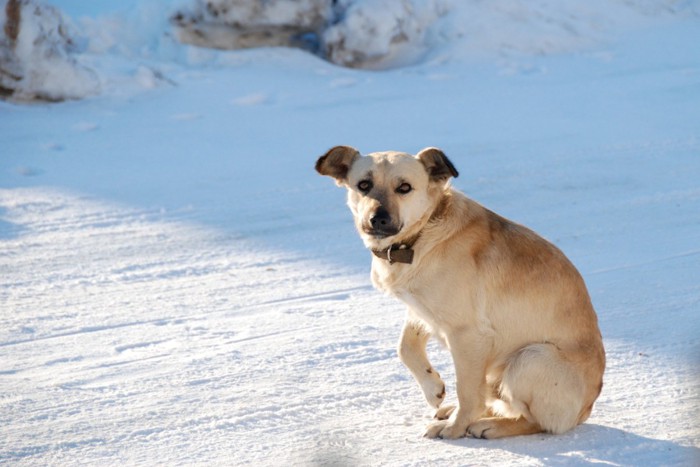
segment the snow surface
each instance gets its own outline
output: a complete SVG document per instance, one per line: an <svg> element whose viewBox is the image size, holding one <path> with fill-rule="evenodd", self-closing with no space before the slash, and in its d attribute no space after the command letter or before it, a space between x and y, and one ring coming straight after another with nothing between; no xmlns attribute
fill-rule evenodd
<svg viewBox="0 0 700 467"><path fill-rule="evenodd" d="M182 47L166 37L167 15L158 20L158 3L65 0L53 3L71 16L88 42L78 62L99 72L102 94L82 101L26 106L0 102L0 462L12 465L700 465L700 123L700 25L697 16L673 13L631 22L629 27L542 54L536 47L505 54L501 47L474 51L458 39L435 46L417 65L379 73L340 68L296 49L268 49L222 52ZM414 152L426 146L441 146L462 173L454 185L494 210L531 227L559 245L582 271L598 312L608 357L605 386L589 421L568 433L497 440L431 441L419 437L432 414L394 349L403 319L402 304L371 289L368 255L354 231L342 190L312 170L316 158L334 144L352 144L364 152L391 149ZM541 28L564 29L572 14L590 3L573 1L542 19L528 16L516 34L540 36ZM431 344L431 358L448 383L448 399L454 400L454 375L447 351ZM508 38L491 15L482 16L486 29Z"/></svg>

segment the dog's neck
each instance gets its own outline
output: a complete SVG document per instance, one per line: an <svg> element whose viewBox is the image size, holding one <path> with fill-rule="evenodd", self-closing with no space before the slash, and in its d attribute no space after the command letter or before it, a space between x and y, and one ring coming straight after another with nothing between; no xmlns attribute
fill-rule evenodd
<svg viewBox="0 0 700 467"><path fill-rule="evenodd" d="M379 250L371 249L372 253L379 258L388 261L390 265L395 263L412 264L414 256L414 251L413 247L417 242L421 236L424 228L431 222L436 222L443 216L449 205L449 196L444 196L418 231L418 232L397 243L392 244L388 248Z"/></svg>

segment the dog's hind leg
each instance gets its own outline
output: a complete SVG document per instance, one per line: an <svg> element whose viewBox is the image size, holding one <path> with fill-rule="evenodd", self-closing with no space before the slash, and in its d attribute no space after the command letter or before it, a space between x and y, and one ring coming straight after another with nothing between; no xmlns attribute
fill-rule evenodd
<svg viewBox="0 0 700 467"><path fill-rule="evenodd" d="M519 418L515 419L511 418L494 417L492 418L484 418L468 426L467 433L474 438L490 439L539 433L545 431L536 423L531 422L524 418Z"/></svg>
<svg viewBox="0 0 700 467"><path fill-rule="evenodd" d="M583 372L574 359L568 358L566 353L552 344L545 343L527 345L511 356L504 370L500 386L500 397L507 408L505 417L483 418L471 424L467 430L470 435L481 438L496 438L537 433L543 431L559 434L567 431L581 422L587 406L587 390Z"/></svg>
<svg viewBox="0 0 700 467"><path fill-rule="evenodd" d="M428 359L426 352L426 345L431 335L426 328L420 323L409 318L405 323L398 346L398 354L400 359L410 371L420 386L429 405L437 409L445 398L445 385L439 374L432 366Z"/></svg>

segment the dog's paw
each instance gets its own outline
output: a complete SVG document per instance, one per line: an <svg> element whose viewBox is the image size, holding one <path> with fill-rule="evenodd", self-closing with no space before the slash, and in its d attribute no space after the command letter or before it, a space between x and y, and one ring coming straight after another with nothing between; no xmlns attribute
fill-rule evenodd
<svg viewBox="0 0 700 467"><path fill-rule="evenodd" d="M428 425L423 435L424 437L432 439L438 438L443 439L458 439L466 436L466 426L463 425L452 420L441 420Z"/></svg>
<svg viewBox="0 0 700 467"><path fill-rule="evenodd" d="M434 418L438 420L447 420L457 407L453 405L447 405L441 407L437 409L434 415Z"/></svg>
<svg viewBox="0 0 700 467"><path fill-rule="evenodd" d="M431 372L427 373L427 377L420 382L423 393L429 405L435 408L438 408L444 400L446 395L446 388L445 384L436 371L432 370Z"/></svg>
<svg viewBox="0 0 700 467"><path fill-rule="evenodd" d="M474 438L485 439L489 439L498 437L498 425L491 420L487 419L483 419L469 425L467 429L467 434Z"/></svg>

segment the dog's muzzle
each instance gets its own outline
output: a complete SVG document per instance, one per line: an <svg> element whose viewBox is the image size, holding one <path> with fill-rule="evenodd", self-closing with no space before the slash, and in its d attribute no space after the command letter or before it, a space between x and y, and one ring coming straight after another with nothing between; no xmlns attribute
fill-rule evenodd
<svg viewBox="0 0 700 467"><path fill-rule="evenodd" d="M369 222L363 228L364 232L375 237L382 238L389 237L398 234L400 230L400 226L395 225L388 211L380 206L369 218Z"/></svg>

